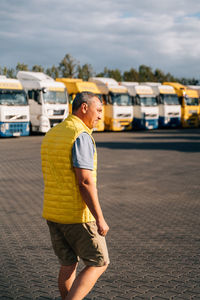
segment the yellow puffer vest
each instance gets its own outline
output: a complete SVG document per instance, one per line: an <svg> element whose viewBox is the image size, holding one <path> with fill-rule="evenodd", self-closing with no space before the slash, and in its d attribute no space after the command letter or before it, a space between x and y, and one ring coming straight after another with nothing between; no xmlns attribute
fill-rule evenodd
<svg viewBox="0 0 200 300"><path fill-rule="evenodd" d="M69 115L66 119L48 132L43 139L41 150L42 168L45 188L44 191L43 217L48 220L55 222L64 224L83 223L93 221L95 220L89 209L83 200L80 193L72 163L72 147L77 137L83 132L87 132L91 137L94 143L95 148L93 177L96 184L96 178L97 158L95 142L91 135L91 130L77 117L73 115Z"/></svg>

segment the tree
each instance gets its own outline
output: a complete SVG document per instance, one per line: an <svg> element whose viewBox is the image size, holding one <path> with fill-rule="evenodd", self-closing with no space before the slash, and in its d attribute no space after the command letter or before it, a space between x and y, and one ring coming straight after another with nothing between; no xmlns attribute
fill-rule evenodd
<svg viewBox="0 0 200 300"><path fill-rule="evenodd" d="M84 81L88 81L89 78L93 76L94 73L93 70L92 66L89 64L85 64L81 67L79 64L78 69L78 78L80 78L84 80Z"/></svg>
<svg viewBox="0 0 200 300"><path fill-rule="evenodd" d="M98 73L96 76L99 77L108 77L108 71L107 67L104 67L104 68L103 72Z"/></svg>
<svg viewBox="0 0 200 300"><path fill-rule="evenodd" d="M197 79L193 78L190 79L189 78L187 84L190 85L198 85L199 83L199 81Z"/></svg>
<svg viewBox="0 0 200 300"><path fill-rule="evenodd" d="M32 68L32 71L35 72L44 72L44 68L42 66L38 65L34 65Z"/></svg>
<svg viewBox="0 0 200 300"><path fill-rule="evenodd" d="M154 75L152 71L151 67L144 65L140 65L139 70L139 81L141 82L145 82L149 81L150 82L154 81Z"/></svg>
<svg viewBox="0 0 200 300"><path fill-rule="evenodd" d="M51 68L46 69L46 74L55 79L59 77L59 71L58 67L57 67L53 65Z"/></svg>
<svg viewBox="0 0 200 300"><path fill-rule="evenodd" d="M115 79L116 81L121 82L122 80L122 75L120 70L118 69L114 69L116 70L109 70L108 74L109 76L107 77Z"/></svg>
<svg viewBox="0 0 200 300"><path fill-rule="evenodd" d="M132 67L129 71L125 71L123 75L123 80L125 81L138 82L139 80L139 75L137 71L133 68Z"/></svg>
<svg viewBox="0 0 200 300"><path fill-rule="evenodd" d="M175 81L180 82L180 79L177 78L177 79L169 73L168 72L165 76L165 81L170 82L177 82Z"/></svg>
<svg viewBox="0 0 200 300"><path fill-rule="evenodd" d="M28 71L28 65L27 65L23 63L19 63L19 61L16 67L16 72L21 71Z"/></svg>
<svg viewBox="0 0 200 300"><path fill-rule="evenodd" d="M8 69L7 70L7 77L10 78L16 78L16 73L14 69L12 68Z"/></svg>
<svg viewBox="0 0 200 300"><path fill-rule="evenodd" d="M98 74L97 73L97 77L105 77L112 78L119 82L123 81L122 80L122 75L120 70L118 69L109 69L106 67L105 67L103 72Z"/></svg>
<svg viewBox="0 0 200 300"><path fill-rule="evenodd" d="M6 68L8 67L4 67L2 70L2 75L7 76L8 69Z"/></svg>
<svg viewBox="0 0 200 300"><path fill-rule="evenodd" d="M78 62L69 54L66 54L65 56L60 63L58 68L59 68L60 73L62 77L66 77L73 78L77 75Z"/></svg>
<svg viewBox="0 0 200 300"><path fill-rule="evenodd" d="M0 75L5 76L9 78L16 78L15 70L12 68L3 67L2 69L0 66Z"/></svg>
<svg viewBox="0 0 200 300"><path fill-rule="evenodd" d="M3 75L1 76L5 75L4 72L4 68L0 67L0 75Z"/></svg>
<svg viewBox="0 0 200 300"><path fill-rule="evenodd" d="M156 82L161 82L161 83L165 81L166 81L166 76L160 69L156 69L154 72L154 78Z"/></svg>

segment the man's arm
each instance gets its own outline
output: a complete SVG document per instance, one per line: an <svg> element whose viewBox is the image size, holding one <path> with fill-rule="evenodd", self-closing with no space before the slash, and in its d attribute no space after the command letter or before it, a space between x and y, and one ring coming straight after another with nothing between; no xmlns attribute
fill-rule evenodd
<svg viewBox="0 0 200 300"><path fill-rule="evenodd" d="M103 215L98 198L97 190L96 187L91 170L83 169L75 167L74 166L75 173L77 178L80 191L81 194L84 201L90 210L96 220L96 222L98 229L98 233L103 236L104 236L108 233L109 228L103 216Z"/></svg>

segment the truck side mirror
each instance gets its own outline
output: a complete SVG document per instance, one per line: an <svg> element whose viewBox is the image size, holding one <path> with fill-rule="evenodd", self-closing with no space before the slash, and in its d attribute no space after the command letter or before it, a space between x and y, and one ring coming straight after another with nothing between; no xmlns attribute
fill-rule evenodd
<svg viewBox="0 0 200 300"><path fill-rule="evenodd" d="M135 99L135 105L140 105L140 101L138 96L136 96Z"/></svg>
<svg viewBox="0 0 200 300"><path fill-rule="evenodd" d="M35 95L34 100L39 104L41 104L40 93L39 91L35 91Z"/></svg>
<svg viewBox="0 0 200 300"><path fill-rule="evenodd" d="M185 101L184 97L179 97L179 102L183 107L185 105Z"/></svg>

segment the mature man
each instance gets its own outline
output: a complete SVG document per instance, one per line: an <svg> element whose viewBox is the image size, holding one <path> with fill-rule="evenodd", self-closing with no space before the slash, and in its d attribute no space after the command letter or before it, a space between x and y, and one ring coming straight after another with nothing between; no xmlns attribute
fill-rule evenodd
<svg viewBox="0 0 200 300"><path fill-rule="evenodd" d="M45 187L44 194L43 216L47 221L50 232L53 248L61 264L58 281L59 290L63 300L81 300L87 295L103 272L105 271L109 263L109 259L105 240L105 236L108 232L109 228L105 220L99 203L96 185L96 176L97 158L95 142L91 134L93 129L101 118L102 114L102 105L100 100L95 94L87 92L82 92L77 95L73 102L72 109L72 115L70 115L61 123L50 130L44 137L41 150L42 166ZM83 260L85 267L76 278L76 271L79 258Z"/></svg>

